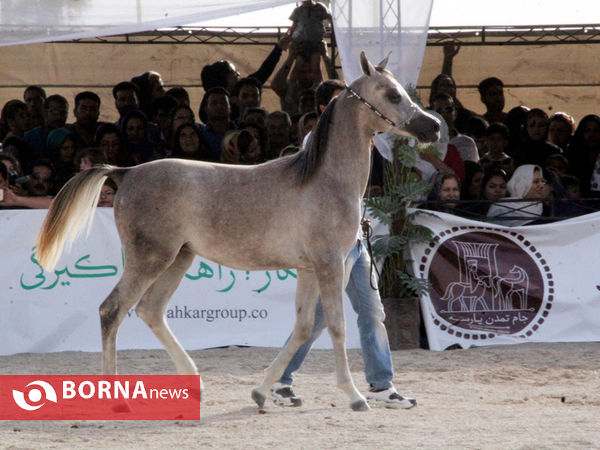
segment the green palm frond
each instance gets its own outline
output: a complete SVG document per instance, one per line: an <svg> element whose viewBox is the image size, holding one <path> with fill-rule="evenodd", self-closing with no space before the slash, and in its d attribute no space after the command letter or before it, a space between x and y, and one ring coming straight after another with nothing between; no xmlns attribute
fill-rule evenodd
<svg viewBox="0 0 600 450"><path fill-rule="evenodd" d="M385 235L379 235L374 238L372 247L374 258L382 259L401 252L405 249L408 243L408 240L406 236Z"/></svg>

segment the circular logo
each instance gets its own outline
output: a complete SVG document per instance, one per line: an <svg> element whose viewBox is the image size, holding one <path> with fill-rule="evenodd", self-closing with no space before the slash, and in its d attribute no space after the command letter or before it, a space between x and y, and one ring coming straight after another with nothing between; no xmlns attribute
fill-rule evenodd
<svg viewBox="0 0 600 450"><path fill-rule="evenodd" d="M552 306L554 286L550 269L540 252L523 236L513 231L481 227L456 227L438 234L426 250L419 269L420 276L429 281L433 321L440 329L460 338L471 339L490 339L500 335L531 336L544 322Z"/></svg>

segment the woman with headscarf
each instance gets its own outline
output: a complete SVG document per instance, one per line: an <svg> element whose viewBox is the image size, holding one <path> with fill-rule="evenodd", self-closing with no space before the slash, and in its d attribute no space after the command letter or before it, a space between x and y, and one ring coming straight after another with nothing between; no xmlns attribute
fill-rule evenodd
<svg viewBox="0 0 600 450"><path fill-rule="evenodd" d="M207 145L196 124L192 123L183 123L175 130L174 137L174 145L171 157L176 158L203 161L209 161L211 156Z"/></svg>
<svg viewBox="0 0 600 450"><path fill-rule="evenodd" d="M488 212L489 222L507 226L519 226L528 224L542 217L543 213L543 201L546 197L546 182L543 177L542 167L530 164L525 164L517 168L508 182L507 185L510 196L507 200L513 200L524 199L529 201L517 201L492 204Z"/></svg>
<svg viewBox="0 0 600 450"><path fill-rule="evenodd" d="M146 116L141 110L132 110L127 113L123 119L123 133L125 145L126 161L126 166L138 164L161 158L162 156L160 144L150 141L146 132L148 125L148 121Z"/></svg>
<svg viewBox="0 0 600 450"><path fill-rule="evenodd" d="M54 166L55 172L55 188L57 191L79 170L75 164L74 159L76 151L76 144L74 135L68 130L64 128L59 128L51 131L47 138L47 151Z"/></svg>
<svg viewBox="0 0 600 450"><path fill-rule="evenodd" d="M581 194L583 198L590 197L593 190L597 195L600 188L600 146L600 116L594 114L590 114L582 118L577 127L568 148L566 155L569 162L569 172L580 180L581 186Z"/></svg>
<svg viewBox="0 0 600 450"><path fill-rule="evenodd" d="M428 195L427 200L429 207L426 209L456 214L455 209L460 205L460 180L455 174L451 173L438 172L433 179L433 185Z"/></svg>

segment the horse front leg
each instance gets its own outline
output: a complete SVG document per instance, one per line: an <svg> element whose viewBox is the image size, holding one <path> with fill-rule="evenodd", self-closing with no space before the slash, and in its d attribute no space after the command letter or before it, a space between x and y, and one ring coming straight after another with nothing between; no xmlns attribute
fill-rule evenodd
<svg viewBox="0 0 600 450"><path fill-rule="evenodd" d="M316 277L314 271L298 270L298 276L296 296L296 321L292 335L284 347L270 365L265 371L263 382L258 386L252 390L252 397L259 407L263 408L268 393L272 385L281 378L282 374L294 355L298 350L309 338L313 330L315 310L318 298L319 290L319 285Z"/></svg>
<svg viewBox="0 0 600 450"><path fill-rule="evenodd" d="M370 409L365 398L357 389L353 382L349 368L345 344L345 322L343 309L344 268L341 263L339 267L335 267L329 271L319 271L319 284L321 292L322 304L334 350L336 366L337 381L338 387L346 393L350 399L351 408L355 411L366 411Z"/></svg>

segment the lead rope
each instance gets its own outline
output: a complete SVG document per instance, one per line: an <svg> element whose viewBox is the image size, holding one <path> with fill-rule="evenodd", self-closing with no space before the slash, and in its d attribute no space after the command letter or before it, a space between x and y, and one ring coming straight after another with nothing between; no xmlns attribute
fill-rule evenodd
<svg viewBox="0 0 600 450"><path fill-rule="evenodd" d="M372 250L371 239L373 232L370 220L365 218L367 207L365 202L361 219L361 228L367 244L367 249L370 259L370 269L369 273L370 277L370 285L373 290L377 291L378 287L373 284L373 273L375 273L377 282L381 277L381 276L375 263ZM369 178L371 178L372 175L374 155L373 157L374 145L371 150ZM367 197L367 201L371 199L370 184L370 179L369 179Z"/></svg>

